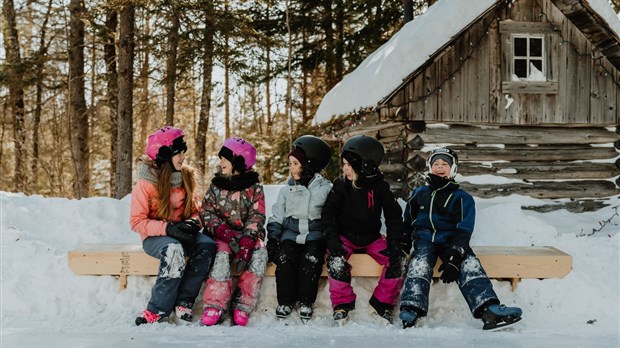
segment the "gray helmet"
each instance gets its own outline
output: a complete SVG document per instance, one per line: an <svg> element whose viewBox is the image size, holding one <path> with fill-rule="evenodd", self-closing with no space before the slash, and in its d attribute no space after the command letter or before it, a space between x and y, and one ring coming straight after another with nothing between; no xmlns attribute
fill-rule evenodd
<svg viewBox="0 0 620 348"><path fill-rule="evenodd" d="M431 151L430 155L429 155L427 163L429 172L431 172L432 168L433 161L437 158L443 158L446 162L450 164L450 172L448 176L450 178L454 178L458 171L458 156L453 150L446 147L440 147Z"/></svg>

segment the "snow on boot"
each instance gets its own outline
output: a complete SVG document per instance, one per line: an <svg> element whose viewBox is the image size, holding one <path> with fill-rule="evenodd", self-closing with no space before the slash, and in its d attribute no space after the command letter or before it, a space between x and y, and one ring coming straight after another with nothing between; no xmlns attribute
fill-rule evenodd
<svg viewBox="0 0 620 348"><path fill-rule="evenodd" d="M292 312L292 306L288 305L279 305L276 307L275 314L276 312L276 317L281 320L286 318L289 317Z"/></svg>
<svg viewBox="0 0 620 348"><path fill-rule="evenodd" d="M152 312L147 309L146 309L136 318L135 322L136 326L138 326L144 324L149 324L161 321L163 318L159 315Z"/></svg>
<svg viewBox="0 0 620 348"><path fill-rule="evenodd" d="M300 303L298 311L299 311L299 315L301 319L302 323L306 324L312 317L313 313L312 305L304 304L305 303Z"/></svg>
<svg viewBox="0 0 620 348"><path fill-rule="evenodd" d="M212 326L218 324L220 321L222 314L223 311L219 309L211 307L205 309L204 313L201 319L202 324L206 326Z"/></svg>
<svg viewBox="0 0 620 348"><path fill-rule="evenodd" d="M193 320L193 316L192 309L184 306L175 306L175 314L177 318L186 324L190 324Z"/></svg>
<svg viewBox="0 0 620 348"><path fill-rule="evenodd" d="M345 309L335 309L333 314L333 318L336 325L339 326L343 326L347 322L349 317L348 314L349 310Z"/></svg>
<svg viewBox="0 0 620 348"><path fill-rule="evenodd" d="M249 317L248 313L238 309L235 309L233 313L233 324L235 325L242 326L246 326L248 322Z"/></svg>
<svg viewBox="0 0 620 348"><path fill-rule="evenodd" d="M383 324L393 324L393 318L392 311L393 307L391 305L381 302L373 296L372 296L368 303L371 305L371 316L379 322Z"/></svg>
<svg viewBox="0 0 620 348"><path fill-rule="evenodd" d="M502 329L511 326L515 324L521 320L522 310L517 307L508 307L504 305L492 304L485 308L482 314L482 319L484 323L483 330L489 330L493 331Z"/></svg>
<svg viewBox="0 0 620 348"><path fill-rule="evenodd" d="M399 317L402 321L403 328L406 329L414 326L419 318L417 313L414 308L410 307L406 306L408 307L403 307L400 312Z"/></svg>

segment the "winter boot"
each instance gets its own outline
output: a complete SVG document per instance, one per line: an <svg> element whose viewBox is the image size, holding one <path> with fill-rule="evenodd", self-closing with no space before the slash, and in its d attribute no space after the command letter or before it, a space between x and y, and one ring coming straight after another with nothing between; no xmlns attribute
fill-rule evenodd
<svg viewBox="0 0 620 348"><path fill-rule="evenodd" d="M406 329L414 326L419 318L415 308L408 306L402 306L400 312L399 317L402 321L403 328Z"/></svg>
<svg viewBox="0 0 620 348"><path fill-rule="evenodd" d="M312 305L310 304L301 303L300 302L298 312L299 310L299 315L301 319L302 323L306 324L312 317L313 313Z"/></svg>
<svg viewBox="0 0 620 348"><path fill-rule="evenodd" d="M202 324L206 326L212 326L218 324L220 321L223 311L219 309L211 307L206 308L203 315L201 319Z"/></svg>
<svg viewBox="0 0 620 348"><path fill-rule="evenodd" d="M343 325L348 321L349 315L348 316L349 311L353 310L355 306L354 303L344 303L346 304L341 304L334 307L334 311L333 316L334 321L337 326L341 326Z"/></svg>
<svg viewBox="0 0 620 348"><path fill-rule="evenodd" d="M522 310L517 307L506 307L505 305L491 304L484 309L482 315L482 320L484 323L483 330L491 330L493 331L502 329L513 325L521 320Z"/></svg>
<svg viewBox="0 0 620 348"><path fill-rule="evenodd" d="M292 306L288 305L278 305L275 311L277 319L284 319L288 317L289 317L292 312Z"/></svg>
<svg viewBox="0 0 620 348"><path fill-rule="evenodd" d="M249 313L243 311L236 308L233 312L233 324L235 325L242 326L246 326L248 322L249 317Z"/></svg>
<svg viewBox="0 0 620 348"><path fill-rule="evenodd" d="M385 324L392 324L393 320L392 309L394 308L391 305L381 302L373 296L372 296L369 302L373 310L371 314Z"/></svg>
<svg viewBox="0 0 620 348"><path fill-rule="evenodd" d="M175 314L178 319L186 323L187 324L191 323L193 319L193 316L192 309L184 306L175 306Z"/></svg>
<svg viewBox="0 0 620 348"><path fill-rule="evenodd" d="M161 316L152 312L147 309L146 309L136 318L135 322L136 326L138 326L144 324L149 324L162 321L163 319Z"/></svg>

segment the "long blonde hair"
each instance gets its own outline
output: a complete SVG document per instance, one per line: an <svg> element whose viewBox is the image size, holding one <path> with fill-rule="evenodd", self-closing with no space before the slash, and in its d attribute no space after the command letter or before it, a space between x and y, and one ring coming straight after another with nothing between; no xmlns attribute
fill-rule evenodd
<svg viewBox="0 0 620 348"><path fill-rule="evenodd" d="M171 179L173 171L171 162L164 162L157 170L158 174L157 179L157 188L159 199L158 210L157 208L156 217L163 220L168 219L172 210L170 199L172 188L171 183ZM185 192L185 202L182 215L183 220L188 219L191 217L194 210L194 192L197 186L195 177L196 175L196 171L192 166L183 165L181 170L182 178L182 187Z"/></svg>

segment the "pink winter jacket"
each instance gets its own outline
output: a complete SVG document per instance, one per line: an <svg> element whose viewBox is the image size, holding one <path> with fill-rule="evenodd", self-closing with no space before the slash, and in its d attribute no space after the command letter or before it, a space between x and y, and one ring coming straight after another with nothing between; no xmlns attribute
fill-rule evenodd
<svg viewBox="0 0 620 348"><path fill-rule="evenodd" d="M156 186L153 182L143 178L140 178L133 189L131 197L130 214L130 225L132 230L140 234L141 240L151 236L161 236L166 235L166 226L168 221L174 222L181 221L186 194L181 186L172 188L171 197L170 197L172 209L171 216L166 220L157 219L155 216L158 206L158 195ZM196 196L194 196L194 210L191 217L200 220L199 215L199 203Z"/></svg>

